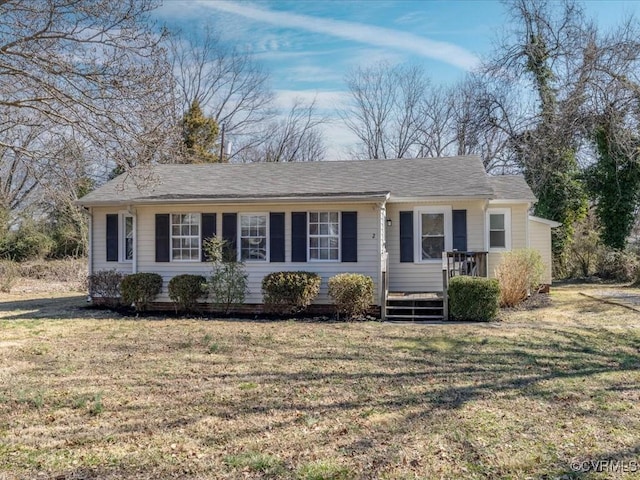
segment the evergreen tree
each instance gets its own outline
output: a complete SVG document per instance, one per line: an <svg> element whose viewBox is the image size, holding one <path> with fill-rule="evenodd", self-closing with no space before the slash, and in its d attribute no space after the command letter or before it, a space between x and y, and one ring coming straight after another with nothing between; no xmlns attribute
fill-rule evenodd
<svg viewBox="0 0 640 480"><path fill-rule="evenodd" d="M217 140L219 130L217 122L214 118L208 117L204 114L197 99L191 103L188 111L184 115L182 123L182 133L183 143L185 150L185 163L213 163L220 162L220 156L218 151L219 145L216 140Z"/></svg>

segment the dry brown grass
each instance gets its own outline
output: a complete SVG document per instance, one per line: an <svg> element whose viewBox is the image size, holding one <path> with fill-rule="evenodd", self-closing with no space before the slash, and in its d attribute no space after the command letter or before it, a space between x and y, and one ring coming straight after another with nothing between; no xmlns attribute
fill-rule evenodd
<svg viewBox="0 0 640 480"><path fill-rule="evenodd" d="M20 263L4 260L0 262L0 293L22 295L39 294L57 292L73 292L80 291L87 292L87 260L70 258L61 260L38 260Z"/></svg>
<svg viewBox="0 0 640 480"><path fill-rule="evenodd" d="M552 305L531 311L508 312L500 324L423 326L370 323L322 323L131 319L111 318L107 312L82 309L83 298L18 300L0 305L0 478L288 478L312 479L391 478L618 478L617 474L578 477L570 469L571 460L638 459L640 416L640 314L579 296L573 287L554 291ZM630 472L620 478L637 478Z"/></svg>

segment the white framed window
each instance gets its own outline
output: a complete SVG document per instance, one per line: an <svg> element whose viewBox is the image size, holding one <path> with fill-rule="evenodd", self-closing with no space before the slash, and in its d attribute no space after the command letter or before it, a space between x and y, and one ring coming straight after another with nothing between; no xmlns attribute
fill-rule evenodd
<svg viewBox="0 0 640 480"><path fill-rule="evenodd" d="M134 252L134 217L128 213L120 214L121 226L120 233L121 231L120 248L121 255L120 262L130 262L133 260Z"/></svg>
<svg viewBox="0 0 640 480"><path fill-rule="evenodd" d="M340 212L336 211L317 211L308 213L308 257L309 261L340 261Z"/></svg>
<svg viewBox="0 0 640 480"><path fill-rule="evenodd" d="M491 208L487 210L487 217L486 221L487 227L487 240L489 250L498 251L511 249L511 208Z"/></svg>
<svg viewBox="0 0 640 480"><path fill-rule="evenodd" d="M171 261L200 261L200 223L201 215L196 213L188 213L184 214L171 214Z"/></svg>
<svg viewBox="0 0 640 480"><path fill-rule="evenodd" d="M414 210L415 240L415 251L418 252L416 262L442 262L442 253L452 249L452 211L450 206L433 207L420 207Z"/></svg>
<svg viewBox="0 0 640 480"><path fill-rule="evenodd" d="M268 215L265 213L252 213L248 214L240 214L239 229L239 259L242 261L268 261Z"/></svg>

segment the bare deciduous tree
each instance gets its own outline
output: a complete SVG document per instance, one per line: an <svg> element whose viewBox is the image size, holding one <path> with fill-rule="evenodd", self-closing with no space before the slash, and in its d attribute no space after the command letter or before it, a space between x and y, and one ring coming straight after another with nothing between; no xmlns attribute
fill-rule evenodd
<svg viewBox="0 0 640 480"><path fill-rule="evenodd" d="M40 166L37 158L41 155L40 148L35 145L40 142L40 137L43 133L42 129L34 127L15 127L6 129L0 133L0 209L7 214L24 208L31 200L38 184Z"/></svg>
<svg viewBox="0 0 640 480"><path fill-rule="evenodd" d="M115 2L108 0L79 1L75 0L10 0L0 3L0 106L21 113L25 119L35 112L52 125L92 139L101 151L101 158L122 163L123 158L110 158L104 153L115 152L120 148L109 148L126 136L128 143L141 141L164 126L166 117L149 112L143 125L134 116L142 99L153 98L147 105L166 105L172 102L167 63L160 45L161 36L149 29L148 14L157 4L152 0L126 0ZM149 161L150 153L139 151L137 161ZM119 140L112 135L115 131L121 132Z"/></svg>
<svg viewBox="0 0 640 480"><path fill-rule="evenodd" d="M346 81L351 97L351 104L340 113L345 124L357 137L360 143L354 156L375 159L412 157L417 155L418 140L422 133L425 120L420 109L429 83L422 69L415 66L393 66L386 63L381 63L372 67L356 69L347 76Z"/></svg>
<svg viewBox="0 0 640 480"><path fill-rule="evenodd" d="M279 162L312 161L323 160L325 155L325 147L320 126L326 122L325 118L317 115L315 99L311 104L304 104L301 99L295 99L291 108L285 117L270 124L266 131L262 136L263 140L252 147L243 151L240 157L244 162Z"/></svg>

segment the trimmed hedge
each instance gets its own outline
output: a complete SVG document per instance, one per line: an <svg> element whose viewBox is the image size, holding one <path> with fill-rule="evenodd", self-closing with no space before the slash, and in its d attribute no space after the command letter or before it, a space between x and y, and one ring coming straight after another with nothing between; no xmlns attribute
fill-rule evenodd
<svg viewBox="0 0 640 480"><path fill-rule="evenodd" d="M496 320L499 310L500 288L498 280L480 277L462 276L458 276L451 279L448 290L450 316L455 320L488 321Z"/></svg>
<svg viewBox="0 0 640 480"><path fill-rule="evenodd" d="M310 305L317 296L319 292L321 282L321 278L318 274L310 272L286 271L284 272L274 272L264 277L262 281L262 286L263 300L265 312L279 314L292 314L300 312Z"/></svg>
<svg viewBox="0 0 640 480"><path fill-rule="evenodd" d="M329 295L334 302L338 314L342 314L350 318L355 318L364 315L373 301L374 284L372 278L365 275L353 273L343 273L331 277L328 282L329 291Z"/></svg>
<svg viewBox="0 0 640 480"><path fill-rule="evenodd" d="M205 277L201 275L182 274L174 277L169 281L168 288L168 293L170 298L176 305L176 309L187 311L192 310L197 304L199 298L205 296L207 289L207 281Z"/></svg>
<svg viewBox="0 0 640 480"><path fill-rule="evenodd" d="M161 292L163 280L159 274L153 273L138 273L127 275L122 281L120 286L123 303L126 305L134 304L136 311L144 311L155 297Z"/></svg>

